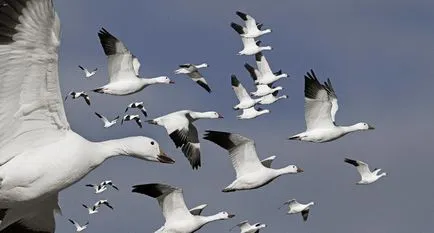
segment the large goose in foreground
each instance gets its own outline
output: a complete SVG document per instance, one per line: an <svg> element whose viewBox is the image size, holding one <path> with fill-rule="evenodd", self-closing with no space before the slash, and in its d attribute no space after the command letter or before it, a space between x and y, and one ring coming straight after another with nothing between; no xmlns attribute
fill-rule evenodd
<svg viewBox="0 0 434 233"><path fill-rule="evenodd" d="M60 44L60 21L54 9L52 0L3 0L4 4L0 8L0 96L0 215L1 219L0 232L24 232L53 233L55 228L54 211L59 209L57 201L59 192L77 182L107 159L114 156L121 155L136 157L145 160L166 163L174 163L172 159L166 156L156 141L146 137L131 137L100 142L91 142L71 130L67 120L60 92L58 73L58 48Z"/></svg>

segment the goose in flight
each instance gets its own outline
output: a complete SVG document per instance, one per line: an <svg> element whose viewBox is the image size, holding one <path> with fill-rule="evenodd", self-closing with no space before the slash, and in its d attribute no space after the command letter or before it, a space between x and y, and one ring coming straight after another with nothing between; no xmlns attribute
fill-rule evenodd
<svg viewBox="0 0 434 233"><path fill-rule="evenodd" d="M203 76L198 70L199 68L208 67L208 64L204 63L199 65L189 64L183 64L179 66L180 68L176 70L175 69L175 74L186 74L195 82L200 86L210 93L212 91L211 90L207 82Z"/></svg>
<svg viewBox="0 0 434 233"><path fill-rule="evenodd" d="M289 75L285 73L284 73L280 70L276 72L273 72L267 60L264 55L260 52L255 54L255 58L257 65L259 73L261 74L260 78L257 78L257 80L255 80L255 84L260 84L267 85L272 84L278 80L282 78L286 78L290 76Z"/></svg>
<svg viewBox="0 0 434 233"><path fill-rule="evenodd" d="M378 173L382 170L378 168L376 168L371 172L367 163L358 160L348 159L350 158L345 158L345 162L350 164L356 167L357 170L361 177L361 180L356 183L357 184L369 184L373 183L379 179L380 178L387 175L388 174L384 172L380 174Z"/></svg>
<svg viewBox="0 0 434 233"><path fill-rule="evenodd" d="M69 93L68 94L67 96L66 94L65 101L66 101L69 95L70 96L73 98L71 99L77 99L81 97L82 98L85 100L86 104L90 106L91 105L89 95L84 92L77 92L73 91Z"/></svg>
<svg viewBox="0 0 434 233"><path fill-rule="evenodd" d="M140 110L146 118L148 116L147 111L144 106L143 102L134 102L130 104L126 107L125 114L128 110L128 109L132 108L136 108Z"/></svg>
<svg viewBox="0 0 434 233"><path fill-rule="evenodd" d="M234 91L238 100L239 100L239 104L235 105L233 109L237 110L250 108L256 105L262 99L252 99L244 87L239 81L235 75L231 75L231 84Z"/></svg>
<svg viewBox="0 0 434 233"><path fill-rule="evenodd" d="M119 190L118 187L115 186L111 180L108 180L104 181L99 184L87 184L84 186L89 187L95 188L94 189L96 194L104 192L106 189L107 191L107 186L109 186L115 189L115 190Z"/></svg>
<svg viewBox="0 0 434 233"><path fill-rule="evenodd" d="M185 156L189 161L193 169L197 169L201 166L200 147L199 139L197 130L193 123L195 121L199 119L214 119L223 118L223 116L218 113L213 111L207 112L196 112L189 110L183 110L175 112L147 121L147 122L151 124L162 126L165 128L168 134L175 144L176 148L180 147Z"/></svg>
<svg viewBox="0 0 434 233"><path fill-rule="evenodd" d="M103 121L104 125L103 127L105 128L109 128L117 123L117 121L119 118L119 116L115 117L112 121L110 121L104 116L96 112L95 111L95 115Z"/></svg>
<svg viewBox="0 0 434 233"><path fill-rule="evenodd" d="M258 223L254 223L256 224L252 225L246 220L244 221L243 221L231 228L230 231L232 231L235 227L239 227L240 229L240 233L259 233L260 229L265 228L266 226L266 224Z"/></svg>
<svg viewBox="0 0 434 233"><path fill-rule="evenodd" d="M289 140L297 140L321 143L335 140L349 133L357 131L371 130L375 128L364 122L355 124L351 126L339 126L335 124L335 115L338 110L338 106L337 97L329 79L323 85L319 82L313 70L312 70L305 75L305 111L306 131L295 135L289 138Z"/></svg>
<svg viewBox="0 0 434 233"><path fill-rule="evenodd" d="M53 233L55 228L54 212L59 211L58 200L58 192L77 182L110 157L121 155L139 158L143 160L167 163L174 163L172 159L166 156L156 141L147 137L131 137L100 142L89 141L71 129L66 117L59 85L58 70L58 50L60 43L60 21L54 9L53 0L3 0L7 5L0 8L0 75L0 202L1 216L0 231L19 232L34 232Z"/></svg>
<svg viewBox="0 0 434 233"><path fill-rule="evenodd" d="M142 128L142 122L139 115L126 115L122 118L121 125L122 125L124 121L132 121L134 120L139 127L140 128Z"/></svg>
<svg viewBox="0 0 434 233"><path fill-rule="evenodd" d="M90 73L88 69L83 67L84 66L79 65L78 67L84 72L86 78L90 78L94 76L98 70L96 67L92 72L91 71Z"/></svg>
<svg viewBox="0 0 434 233"><path fill-rule="evenodd" d="M83 204L81 205L88 210L89 214L93 214L98 213L98 209L102 206L100 205L104 205L113 210L113 208L109 203L107 200L100 200L96 202L93 206L89 207L87 205Z"/></svg>
<svg viewBox="0 0 434 233"><path fill-rule="evenodd" d="M229 219L236 216L223 211L214 215L209 216L193 215L188 209L185 203L183 195L183 189L171 186L166 184L153 183L151 184L134 185L132 192L143 194L151 197L157 199L165 219L165 224L155 232L162 233L191 233L196 231L206 224L215 221Z"/></svg>
<svg viewBox="0 0 434 233"><path fill-rule="evenodd" d="M83 225L81 225L77 222L71 219L68 219L70 223L71 222L76 228L76 232L80 232L86 229L89 223L90 222L87 222Z"/></svg>
<svg viewBox="0 0 434 233"><path fill-rule="evenodd" d="M99 31L98 35L105 54L108 59L109 82L108 84L94 90L95 92L116 95L129 95L141 91L146 87L153 84L165 84L174 83L167 76L163 76L152 78L140 78L138 75L140 64L139 60L131 53L123 43L107 31L107 30L103 28Z"/></svg>
<svg viewBox="0 0 434 233"><path fill-rule="evenodd" d="M238 119L243 119L241 120L248 119L252 119L264 114L270 113L271 112L267 109L263 109L259 107L257 110L254 106L246 109L242 109L243 111L241 115L237 116Z"/></svg>
<svg viewBox="0 0 434 233"><path fill-rule="evenodd" d="M246 37L255 38L272 32L272 30L270 29L261 30L262 26L262 24L258 24L255 19L251 16L245 13L238 11L236 13L245 23L246 27L244 27L235 23L231 23L231 27L239 33L241 37Z"/></svg>
<svg viewBox="0 0 434 233"><path fill-rule="evenodd" d="M246 62L244 66L249 73L251 77L256 84L255 83L257 90L254 92L250 92L250 95L256 97L262 97L273 93L276 91L283 90L283 87L279 86L273 88L272 85L273 84L258 84L258 79L262 79L262 74L256 69L249 64L247 63Z"/></svg>
<svg viewBox="0 0 434 233"><path fill-rule="evenodd" d="M301 204L294 199L293 199L284 203L283 205L288 205L288 210L287 214L296 214L301 213L302 216L304 221L307 221L310 208L310 207L314 205L314 202L310 202L307 204Z"/></svg>
<svg viewBox="0 0 434 233"><path fill-rule="evenodd" d="M262 51L271 50L272 50L272 47L270 46L261 46L261 41L255 41L253 38L241 37L241 40L243 45L243 49L240 51L239 51L237 55L248 55L246 56L254 55Z"/></svg>
<svg viewBox="0 0 434 233"><path fill-rule="evenodd" d="M267 95L260 98L259 104L263 105L267 105L272 104L276 102L281 99L286 99L289 97L286 95L277 96L279 91L277 91L277 90L272 93Z"/></svg>
<svg viewBox="0 0 434 233"><path fill-rule="evenodd" d="M304 171L293 164L280 169L275 169L271 168L271 161L273 161L275 157L271 157L261 162L258 157L256 150L254 141L238 134L233 134L231 133L207 130L204 139L211 141L228 151L231 161L236 173L236 179L228 186L221 191L226 192L231 192L241 190L246 190L259 188L269 183L281 175L299 173Z"/></svg>

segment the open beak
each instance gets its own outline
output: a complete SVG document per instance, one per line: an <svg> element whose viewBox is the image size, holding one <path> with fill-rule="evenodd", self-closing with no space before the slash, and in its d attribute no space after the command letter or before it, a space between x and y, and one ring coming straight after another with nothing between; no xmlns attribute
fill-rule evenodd
<svg viewBox="0 0 434 233"><path fill-rule="evenodd" d="M161 149L160 147L160 153L157 158L159 162L164 163L172 164L176 162L171 158L166 155Z"/></svg>
<svg viewBox="0 0 434 233"><path fill-rule="evenodd" d="M305 171L301 168L297 168L297 172L300 173L300 172L304 172Z"/></svg>
<svg viewBox="0 0 434 233"><path fill-rule="evenodd" d="M168 82L171 84L175 84L175 82L171 80L171 81Z"/></svg>
<svg viewBox="0 0 434 233"><path fill-rule="evenodd" d="M370 125L368 125L368 129L371 130L375 129L376 128Z"/></svg>
<svg viewBox="0 0 434 233"><path fill-rule="evenodd" d="M232 218L235 217L235 214L230 214L229 213L228 218Z"/></svg>

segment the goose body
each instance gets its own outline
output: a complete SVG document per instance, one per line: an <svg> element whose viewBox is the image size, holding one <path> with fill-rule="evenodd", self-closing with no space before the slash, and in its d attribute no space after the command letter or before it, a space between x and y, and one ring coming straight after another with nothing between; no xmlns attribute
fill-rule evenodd
<svg viewBox="0 0 434 233"><path fill-rule="evenodd" d="M211 141L215 143L229 152L229 156L236 173L236 179L228 186L221 191L226 192L231 192L241 190L246 190L259 188L269 183L281 175L298 173L304 171L293 164L280 169L273 169L269 166L271 165L270 158L265 161L261 162L257 155L254 141L238 134L234 134L225 132L213 131L208 130L204 137L204 139ZM275 158L273 157L271 161Z"/></svg>
<svg viewBox="0 0 434 233"><path fill-rule="evenodd" d="M71 130L66 117L60 92L58 76L58 48L60 44L60 22L54 9L52 0L30 0L24 1L4 0L6 5L0 8L0 70L3 74L0 78L0 207L2 210L0 230L15 229L11 232L22 232L24 229L50 233L54 233L54 212L60 210L57 203L58 192L78 181L108 158L119 155L125 155L156 162L173 163L171 159L164 154L156 141L146 137L132 137L101 142L91 142Z"/></svg>
<svg viewBox="0 0 434 233"><path fill-rule="evenodd" d="M140 78L139 75L140 62L127 48L123 43L107 31L106 29L102 28L98 34L104 52L108 59L109 80L108 84L94 90L94 92L103 93L113 95L129 95L140 91L149 85L158 84L166 84L173 83L167 76L163 76L152 78Z"/></svg>
<svg viewBox="0 0 434 233"><path fill-rule="evenodd" d="M297 140L322 143L323 142L327 142L335 140L349 133L357 131L371 130L375 128L364 122L355 124L351 126L339 126L335 124L335 115L338 110L338 106L337 97L329 79L323 85L319 82L313 70L305 75L305 111L306 131L295 135L289 138L291 140Z"/></svg>
<svg viewBox="0 0 434 233"><path fill-rule="evenodd" d="M73 100L74 99L83 98L85 100L86 104L90 106L91 105L90 100L90 99L87 93L83 92L76 92L75 91L68 93L69 94L65 97L65 101L67 100L68 96L71 96Z"/></svg>
<svg viewBox="0 0 434 233"><path fill-rule="evenodd" d="M163 184L157 184L152 184L134 185L132 192L140 193L151 197L157 199L165 219L165 224L155 232L162 233L191 233L198 230L208 223L220 220L227 220L235 216L226 212L222 212L209 216L193 215L187 208L184 199L182 189Z"/></svg>
<svg viewBox="0 0 434 233"><path fill-rule="evenodd" d="M78 67L85 73L85 77L88 78L89 78L93 77L96 73L98 69L96 68L91 72L86 68L82 67L84 66L79 65Z"/></svg>
<svg viewBox="0 0 434 233"><path fill-rule="evenodd" d="M258 80L262 79L262 74L256 69L247 63L246 62L244 66L249 73L253 80L256 84L255 85L257 89L255 92L250 92L251 96L258 97L262 97L273 93L280 90L283 90L283 87L279 86L275 87L272 86L272 84L259 84Z"/></svg>
<svg viewBox="0 0 434 233"><path fill-rule="evenodd" d="M260 229L265 228L266 226L266 224L258 223L256 223L252 225L246 220L241 222L231 229L231 230L236 227L239 227L240 229L240 233L259 233Z"/></svg>
<svg viewBox="0 0 434 233"><path fill-rule="evenodd" d="M190 64L182 64L179 69L175 70L175 74L186 74L195 82L200 86L210 93L212 91L211 90L206 80L203 76L199 71L200 68L208 67L208 64L204 63L198 65Z"/></svg>
<svg viewBox="0 0 434 233"><path fill-rule="evenodd" d="M241 37L242 45L243 43L243 49L237 53L239 54L237 55L248 55L246 56L254 55L263 51L269 50L273 50L271 46L261 46L261 41L255 41L253 38Z"/></svg>
<svg viewBox="0 0 434 233"><path fill-rule="evenodd" d="M101 119L104 124L103 128L109 128L117 123L117 121L119 118L119 116L115 117L112 121L110 121L104 116L96 112L95 111L95 115L99 118Z"/></svg>
<svg viewBox="0 0 434 233"><path fill-rule="evenodd" d="M258 108L257 110L255 107L251 107L247 109L243 109L243 111L241 115L237 116L238 119L252 119L264 114L270 113L270 111L266 109Z"/></svg>
<svg viewBox="0 0 434 233"><path fill-rule="evenodd" d="M259 104L265 105L272 104L282 99L287 99L288 97L287 95L277 96L278 95L278 91L276 91L272 93L265 96L261 97L261 101L260 99Z"/></svg>
<svg viewBox="0 0 434 233"><path fill-rule="evenodd" d="M282 78L286 78L289 77L288 74L284 73L280 70L277 72L273 72L267 60L264 55L260 52L259 52L255 54L255 58L257 65L259 73L260 71L261 76L255 82L255 84L260 84L267 85L272 84Z"/></svg>
<svg viewBox="0 0 434 233"><path fill-rule="evenodd" d="M296 201L296 199L292 199L284 203L284 205L288 205L288 210L287 214L296 214L301 213L302 216L304 221L307 221L310 208L310 207L314 205L314 202L311 202L306 204L302 204Z"/></svg>
<svg viewBox="0 0 434 233"><path fill-rule="evenodd" d="M148 116L146 108L144 106L143 102L134 102L130 104L126 107L125 113L131 108L135 108L140 110L145 117L147 117Z"/></svg>
<svg viewBox="0 0 434 233"><path fill-rule="evenodd" d="M382 177L388 175L384 172L380 174L378 173L382 170L377 168L372 171L370 171L369 166L368 164L362 161L345 158L345 162L350 164L356 167L358 172L361 176L361 180L356 183L359 184L370 184L375 182Z"/></svg>
<svg viewBox="0 0 434 233"><path fill-rule="evenodd" d="M231 82L232 88L234 91L239 102L239 103L232 108L236 110L245 109L246 109L250 108L256 105L262 99L252 99L249 95L244 87L239 81L235 75L231 75Z"/></svg>
<svg viewBox="0 0 434 233"><path fill-rule="evenodd" d="M245 23L246 27L243 27L237 24L233 23L232 22L231 27L239 33L241 37L244 37L255 38L271 32L273 31L270 29L261 30L262 24L258 24L254 18L252 16L242 12L238 11L236 13Z"/></svg>
<svg viewBox="0 0 434 233"><path fill-rule="evenodd" d="M87 222L83 225L81 225L77 222L71 219L68 219L70 223L71 222L76 228L76 232L80 232L85 230L87 227L89 223L90 222Z"/></svg>

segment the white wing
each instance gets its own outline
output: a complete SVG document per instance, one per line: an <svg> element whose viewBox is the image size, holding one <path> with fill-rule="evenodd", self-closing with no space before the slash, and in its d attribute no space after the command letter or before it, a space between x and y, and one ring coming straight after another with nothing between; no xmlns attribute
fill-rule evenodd
<svg viewBox="0 0 434 233"><path fill-rule="evenodd" d="M244 46L244 49L248 49L252 48L257 47L257 46L255 42L254 38L241 37L242 42Z"/></svg>
<svg viewBox="0 0 434 233"><path fill-rule="evenodd" d="M246 109L241 109L243 110L242 115L250 116L255 115L256 115L257 111L258 112L255 108L254 106Z"/></svg>
<svg viewBox="0 0 434 233"><path fill-rule="evenodd" d="M131 79L137 78L136 69L138 73L138 66L134 67L133 62L133 56L123 43L107 31L106 29L102 28L98 34L100 41L105 53L108 58L108 69L110 82L116 82L120 80Z"/></svg>
<svg viewBox="0 0 434 233"><path fill-rule="evenodd" d="M243 86L238 80L235 75L232 75L231 77L231 81L232 87L239 101L242 102L246 101L251 100L251 98L244 87Z"/></svg>
<svg viewBox="0 0 434 233"><path fill-rule="evenodd" d="M327 82L324 84L326 88L328 91L329 96L331 100L332 105L331 110L331 117L334 124L335 122L335 118L336 112L337 112L339 108L336 94L331 83L330 79L327 79Z"/></svg>
<svg viewBox="0 0 434 233"><path fill-rule="evenodd" d="M257 31L257 26L256 21L253 17L245 13L238 11L236 13L240 18L244 20L245 23L248 30L252 30L252 29L256 28Z"/></svg>
<svg viewBox="0 0 434 233"><path fill-rule="evenodd" d="M109 123L108 119L104 116L96 112L95 111L95 115L97 115L105 124Z"/></svg>
<svg viewBox="0 0 434 233"><path fill-rule="evenodd" d="M137 57L133 56L133 68L136 75L137 76L139 76L139 72L141 64Z"/></svg>
<svg viewBox="0 0 434 233"><path fill-rule="evenodd" d="M324 85L321 85L316 77L312 69L310 73L305 74L305 118L307 130L319 128L330 128L334 127L334 125L331 112L332 108L332 103L329 92Z"/></svg>
<svg viewBox="0 0 434 233"><path fill-rule="evenodd" d="M233 134L225 132L211 131L206 131L207 133L204 138L205 139L213 142L225 149L228 150L233 166L236 172L236 176L237 178L250 173L256 172L264 167L259 160L257 155L254 141L238 134Z"/></svg>
<svg viewBox="0 0 434 233"><path fill-rule="evenodd" d="M251 229L251 226L249 222L248 221L244 221L239 224L238 225L240 228L241 232L248 230L250 227Z"/></svg>
<svg viewBox="0 0 434 233"><path fill-rule="evenodd" d="M258 52L260 53L255 54L255 58L259 72L264 75L267 74L271 74L273 73L265 56L263 56L262 52Z"/></svg>
<svg viewBox="0 0 434 233"><path fill-rule="evenodd" d="M265 159L261 160L261 163L266 167L271 168L271 165L274 160L276 157L277 156L271 156Z"/></svg>
<svg viewBox="0 0 434 233"><path fill-rule="evenodd" d="M59 35L60 31L60 23L51 0L38 0L26 1L26 6L24 10L22 4L13 0L5 0L6 5L0 8L0 70L1 74L0 81L0 164L29 147L34 147L60 140L69 127L65 114L58 81L58 47L60 43Z"/></svg>
<svg viewBox="0 0 434 233"><path fill-rule="evenodd" d="M345 157L345 162L351 164L355 166L361 177L366 177L371 175L371 172L368 165L364 162L358 160L354 160L346 158Z"/></svg>

